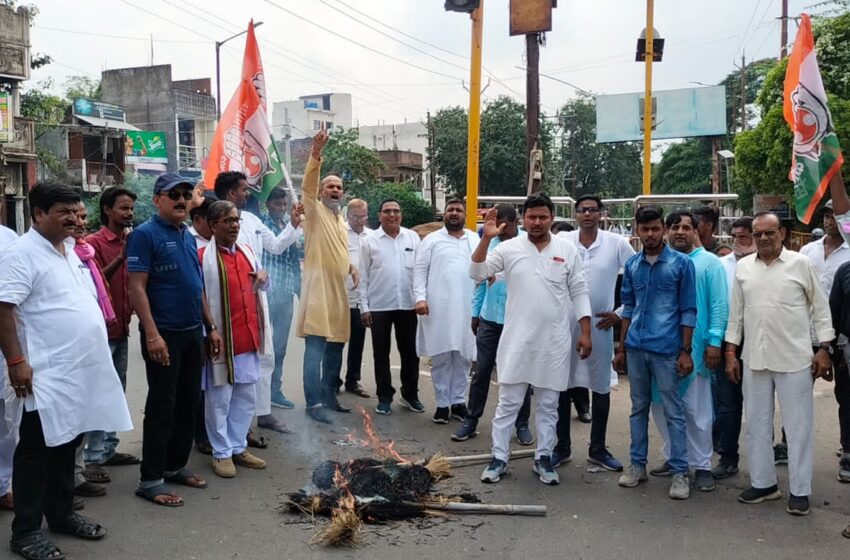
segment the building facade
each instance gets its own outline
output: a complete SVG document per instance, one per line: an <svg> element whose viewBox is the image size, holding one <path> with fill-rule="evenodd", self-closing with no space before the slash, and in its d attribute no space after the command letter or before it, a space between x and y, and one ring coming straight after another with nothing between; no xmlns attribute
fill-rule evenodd
<svg viewBox="0 0 850 560"><path fill-rule="evenodd" d="M272 115L273 135L277 138L284 138L288 136L294 140L305 138L311 138L324 125L326 130L330 132L337 128L350 129L353 124L351 95L346 93L329 93L303 96L295 100L274 103Z"/></svg>

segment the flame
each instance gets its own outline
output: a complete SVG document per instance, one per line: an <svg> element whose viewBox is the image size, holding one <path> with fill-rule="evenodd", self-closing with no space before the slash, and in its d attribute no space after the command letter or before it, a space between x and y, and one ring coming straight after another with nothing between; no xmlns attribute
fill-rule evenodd
<svg viewBox="0 0 850 560"><path fill-rule="evenodd" d="M356 503L353 494L351 493L347 479L343 476L339 467L337 465L333 478L334 484L341 492L341 493L336 510L348 510L353 511Z"/></svg>
<svg viewBox="0 0 850 560"><path fill-rule="evenodd" d="M364 430L369 443L379 457L389 460L393 460L399 463L405 464L410 463L400 455L394 448L395 442L391 440L387 443L383 443L378 436L374 428L371 416L368 413L363 407L359 407L359 411L363 417Z"/></svg>

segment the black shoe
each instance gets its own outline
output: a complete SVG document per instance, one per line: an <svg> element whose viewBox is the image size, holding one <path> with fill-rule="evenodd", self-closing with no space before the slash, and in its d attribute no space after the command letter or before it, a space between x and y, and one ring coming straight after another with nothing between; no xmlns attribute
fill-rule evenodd
<svg viewBox="0 0 850 560"><path fill-rule="evenodd" d="M751 487L739 494L738 498L739 502L750 504L757 504L769 500L776 500L781 498L782 494L778 489L777 484L770 487L761 489Z"/></svg>
<svg viewBox="0 0 850 560"><path fill-rule="evenodd" d="M432 420L434 423L441 424L448 424L450 417L450 411L449 407L438 407L436 410Z"/></svg>
<svg viewBox="0 0 850 560"><path fill-rule="evenodd" d="M714 479L710 470L706 469L695 469L694 485L696 489L702 492L708 492L716 490L716 484Z"/></svg>
<svg viewBox="0 0 850 560"><path fill-rule="evenodd" d="M332 420L328 416L323 407L319 406L308 408L305 411L307 415L312 419L318 422L326 424L333 424Z"/></svg>
<svg viewBox="0 0 850 560"><path fill-rule="evenodd" d="M451 440L459 442L466 441L469 439L474 437L478 434L476 425L465 421L460 428L451 435Z"/></svg>
<svg viewBox="0 0 850 560"><path fill-rule="evenodd" d="M711 473L714 478L719 480L727 478L735 474L739 471L737 464L726 463L722 460L712 469Z"/></svg>
<svg viewBox="0 0 850 560"><path fill-rule="evenodd" d="M599 466L606 470L613 472L623 472L623 465L604 447L600 447L602 448L590 449L588 455L588 462Z"/></svg>
<svg viewBox="0 0 850 560"><path fill-rule="evenodd" d="M468 414L467 407L463 404L457 404L451 406L450 411L450 417L454 418L463 422Z"/></svg>
<svg viewBox="0 0 850 560"><path fill-rule="evenodd" d="M775 465L788 465L788 452L787 445L783 444L778 444L774 446L774 461Z"/></svg>
<svg viewBox="0 0 850 560"><path fill-rule="evenodd" d="M649 474L653 476L660 477L667 477L672 476L673 473L669 464L666 460L665 462L649 470Z"/></svg>
<svg viewBox="0 0 850 560"><path fill-rule="evenodd" d="M797 496L791 493L786 510L789 514L797 516L805 516L810 513L809 500L807 496Z"/></svg>
<svg viewBox="0 0 850 560"><path fill-rule="evenodd" d="M324 404L324 407L331 410L342 413L350 413L352 409L350 407L346 407L342 405L335 399L332 401L330 401Z"/></svg>
<svg viewBox="0 0 850 560"><path fill-rule="evenodd" d="M346 386L345 391L356 395L362 398L370 398L370 394L359 384L352 386Z"/></svg>
<svg viewBox="0 0 850 560"><path fill-rule="evenodd" d="M578 414L578 420L583 423L588 424L592 422L592 416L590 412L582 412Z"/></svg>

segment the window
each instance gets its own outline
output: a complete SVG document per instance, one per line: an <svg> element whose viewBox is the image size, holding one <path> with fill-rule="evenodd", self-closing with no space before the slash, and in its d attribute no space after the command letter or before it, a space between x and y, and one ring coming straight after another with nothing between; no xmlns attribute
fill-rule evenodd
<svg viewBox="0 0 850 560"><path fill-rule="evenodd" d="M333 129L334 123L329 121L328 120L325 124L326 128L327 131L331 131Z"/></svg>
<svg viewBox="0 0 850 560"><path fill-rule="evenodd" d="M322 121L318 120L313 120L313 130L320 130L322 125Z"/></svg>

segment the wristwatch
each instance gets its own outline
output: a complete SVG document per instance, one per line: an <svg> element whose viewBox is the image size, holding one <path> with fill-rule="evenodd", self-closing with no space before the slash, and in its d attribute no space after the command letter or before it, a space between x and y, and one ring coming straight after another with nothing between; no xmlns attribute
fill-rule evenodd
<svg viewBox="0 0 850 560"><path fill-rule="evenodd" d="M689 355L692 353L692 346L683 346L680 348L680 352L683 352Z"/></svg>
<svg viewBox="0 0 850 560"><path fill-rule="evenodd" d="M213 323L212 323L207 326L207 330L211 332L217 330L217 326Z"/></svg>
<svg viewBox="0 0 850 560"><path fill-rule="evenodd" d="M819 346L819 350L823 350L831 354L833 353L832 343L821 343Z"/></svg>

